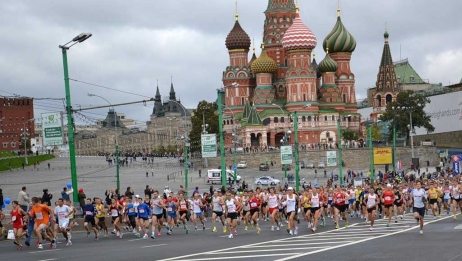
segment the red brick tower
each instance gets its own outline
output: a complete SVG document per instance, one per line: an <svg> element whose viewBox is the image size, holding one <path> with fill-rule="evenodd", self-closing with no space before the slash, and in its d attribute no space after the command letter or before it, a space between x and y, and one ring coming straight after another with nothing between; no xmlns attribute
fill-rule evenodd
<svg viewBox="0 0 462 261"><path fill-rule="evenodd" d="M327 53L327 47L331 58L337 63L338 67L335 73L335 84L340 89L341 101L345 103L345 108L346 112L357 113L357 108L355 92L355 77L350 68L350 64L351 56L356 47L356 42L353 36L348 31L342 23L341 18L340 7L337 10L337 21L332 31L328 34L323 43L323 48Z"/></svg>
<svg viewBox="0 0 462 261"><path fill-rule="evenodd" d="M236 108L236 112L242 111L246 100L253 92L254 81L255 81L251 71L248 59L248 54L251 43L250 37L248 35L242 28L239 22L237 11L235 17L236 20L234 26L227 37L225 43L229 53L230 64L223 73L223 83L225 87L225 103L227 106ZM234 82L238 83L238 86L231 86Z"/></svg>

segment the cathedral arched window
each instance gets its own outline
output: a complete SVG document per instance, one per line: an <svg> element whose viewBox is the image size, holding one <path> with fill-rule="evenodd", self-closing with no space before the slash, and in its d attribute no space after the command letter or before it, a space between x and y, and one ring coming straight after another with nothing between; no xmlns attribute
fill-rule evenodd
<svg viewBox="0 0 462 261"><path fill-rule="evenodd" d="M306 117L304 116L302 116L302 122L305 122L306 121Z"/></svg>
<svg viewBox="0 0 462 261"><path fill-rule="evenodd" d="M393 95L390 94L386 95L386 104L390 103L391 101L392 103L392 96Z"/></svg>
<svg viewBox="0 0 462 261"><path fill-rule="evenodd" d="M312 120L310 115L309 117L308 115L308 121L310 122Z"/></svg>
<svg viewBox="0 0 462 261"><path fill-rule="evenodd" d="M274 117L273 121L274 123L278 123L279 121L278 117Z"/></svg>

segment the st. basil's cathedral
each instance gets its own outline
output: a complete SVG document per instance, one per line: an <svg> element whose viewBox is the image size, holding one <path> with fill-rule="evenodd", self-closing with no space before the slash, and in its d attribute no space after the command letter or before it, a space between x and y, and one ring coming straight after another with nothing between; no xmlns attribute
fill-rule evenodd
<svg viewBox="0 0 462 261"><path fill-rule="evenodd" d="M356 41L342 23L340 9L337 9L337 20L332 30L325 38L322 44L326 53L324 58L318 65L312 52L318 43L316 36L301 20L298 7L293 0L269 0L265 16L263 36L260 57L256 57L254 47L252 58L248 60L251 43L250 37L240 25L237 12L235 24L225 41L229 54L230 63L223 72L224 96L224 129L227 133L226 144L231 144L232 131L237 129L237 135L242 138L242 146L256 148L280 147L285 131L292 130L289 143L293 144L293 112L297 111L299 143L306 146L317 144L334 144L338 142L337 121L340 120L341 129L359 132L360 117L358 113L355 92L355 77L350 68L351 57L356 47Z"/></svg>

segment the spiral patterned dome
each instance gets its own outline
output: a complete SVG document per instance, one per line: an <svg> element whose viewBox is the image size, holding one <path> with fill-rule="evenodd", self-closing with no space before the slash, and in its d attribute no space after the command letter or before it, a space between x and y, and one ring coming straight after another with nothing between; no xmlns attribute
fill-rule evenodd
<svg viewBox="0 0 462 261"><path fill-rule="evenodd" d="M334 53L343 52L351 53L355 50L356 46L356 41L352 35L348 31L343 24L340 17L340 10L338 10L338 16L337 21L334 27L330 33L326 37L323 42L323 49L326 51L329 47L330 53Z"/></svg>
<svg viewBox="0 0 462 261"><path fill-rule="evenodd" d="M330 72L334 72L337 70L338 66L338 65L330 56L327 49L326 57L319 63L319 68L318 66L319 71L323 73Z"/></svg>
<svg viewBox="0 0 462 261"><path fill-rule="evenodd" d="M244 31L240 25L238 20L236 19L235 25L234 26L228 35L225 41L225 44L228 50L243 49L247 50L249 49L251 44L251 40L247 33Z"/></svg>
<svg viewBox="0 0 462 261"><path fill-rule="evenodd" d="M272 58L268 56L264 47L263 45L262 47L262 51L260 55L251 65L251 69L254 74L263 73L272 73L276 72L277 68L277 64L276 63Z"/></svg>
<svg viewBox="0 0 462 261"><path fill-rule="evenodd" d="M288 50L303 49L313 49L317 46L317 41L316 37L310 29L305 25L301 19L297 8L297 13L295 14L295 18L292 25L288 28L283 37L281 41L284 49Z"/></svg>

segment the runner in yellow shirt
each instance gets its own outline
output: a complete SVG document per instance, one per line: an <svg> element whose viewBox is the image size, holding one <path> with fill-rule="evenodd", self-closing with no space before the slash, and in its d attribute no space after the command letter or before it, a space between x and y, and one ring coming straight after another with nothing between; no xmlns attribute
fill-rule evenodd
<svg viewBox="0 0 462 261"><path fill-rule="evenodd" d="M442 191L436 187L437 186L433 183L431 183L428 191L428 195L429 205L431 206L433 215L435 220L437 218L436 214L438 210L438 198L442 195Z"/></svg>

